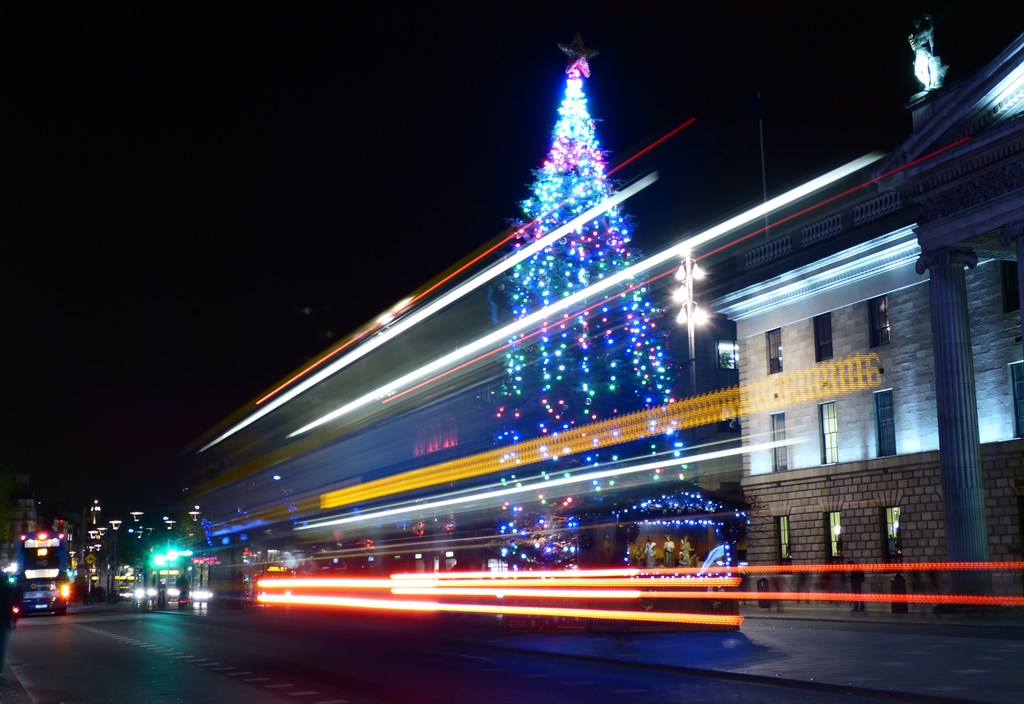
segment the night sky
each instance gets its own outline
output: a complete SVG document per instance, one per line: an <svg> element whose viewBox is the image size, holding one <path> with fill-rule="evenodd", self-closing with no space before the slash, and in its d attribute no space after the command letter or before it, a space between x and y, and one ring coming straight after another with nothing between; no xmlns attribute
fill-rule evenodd
<svg viewBox="0 0 1024 704"><path fill-rule="evenodd" d="M923 11L893 3L852 5L844 14L765 10L766 3L676 2L487 2L464 13L453 3L233 3L16 4L2 10L3 213L0 462L12 472L29 474L38 500L77 505L96 497L124 512L137 505L172 506L178 497L174 461L188 443L311 358L507 227L547 151L564 86L565 57L556 46L577 32L598 52L584 87L611 165L628 158L692 117L696 122L615 175L625 179L658 169L659 183L625 204L637 222L633 245L651 252L759 201L870 151L894 149L912 130L906 104L919 89L907 36ZM1024 31L1024 9L981 10L982 3L937 3L928 9L935 19L936 51L948 66L947 87L970 75Z"/></svg>

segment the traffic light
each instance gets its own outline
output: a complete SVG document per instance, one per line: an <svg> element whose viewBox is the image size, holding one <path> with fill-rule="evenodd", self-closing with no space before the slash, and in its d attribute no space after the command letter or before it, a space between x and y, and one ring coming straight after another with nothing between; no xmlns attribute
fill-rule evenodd
<svg viewBox="0 0 1024 704"><path fill-rule="evenodd" d="M152 564L157 567L173 566L176 561L179 557L191 557L193 553L189 550L179 551L175 549L169 549L164 553L157 553L152 556Z"/></svg>

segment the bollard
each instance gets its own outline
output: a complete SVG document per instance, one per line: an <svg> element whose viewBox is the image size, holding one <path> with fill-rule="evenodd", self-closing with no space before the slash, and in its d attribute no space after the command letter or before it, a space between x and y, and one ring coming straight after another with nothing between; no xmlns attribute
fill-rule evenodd
<svg viewBox="0 0 1024 704"><path fill-rule="evenodd" d="M891 582L891 593L894 595L906 595L906 580L901 573L896 573ZM908 603L893 601L891 605L892 613L908 613Z"/></svg>

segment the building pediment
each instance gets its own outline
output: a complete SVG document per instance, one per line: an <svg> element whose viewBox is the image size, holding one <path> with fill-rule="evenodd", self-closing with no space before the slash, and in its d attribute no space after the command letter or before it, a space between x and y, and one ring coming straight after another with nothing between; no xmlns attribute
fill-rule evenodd
<svg viewBox="0 0 1024 704"><path fill-rule="evenodd" d="M1024 114L1024 34L1022 34L987 65L965 80L938 90L919 93L913 97L907 107L912 111L914 130L875 170L877 176L913 163L937 152L942 153L922 161L920 167L907 168L902 174L891 180L897 184L913 176L919 170L962 156L965 147L972 142L987 142L986 137L1024 131L1024 127L1017 125L1008 130L1009 124Z"/></svg>
<svg viewBox="0 0 1024 704"><path fill-rule="evenodd" d="M918 237L922 250L956 246L969 247L981 257L1015 259L1015 249L999 237L1009 223L1024 219L1024 118L1024 33L970 78L938 90L917 94L907 107L913 112L914 131L872 174L877 177L888 174L880 183L880 189L899 192L901 200L914 208Z"/></svg>

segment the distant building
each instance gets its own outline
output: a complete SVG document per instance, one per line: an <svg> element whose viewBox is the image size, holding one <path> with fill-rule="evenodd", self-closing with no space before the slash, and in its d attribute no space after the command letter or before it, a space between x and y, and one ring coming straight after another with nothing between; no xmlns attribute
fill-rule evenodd
<svg viewBox="0 0 1024 704"><path fill-rule="evenodd" d="M30 485L30 477L26 474L19 474L16 478L15 488L11 496L11 500L14 510L8 533L8 539L3 548L2 564L7 565L15 560L17 553L17 542L21 534L32 531L37 530L38 519L37 506L33 490Z"/></svg>

